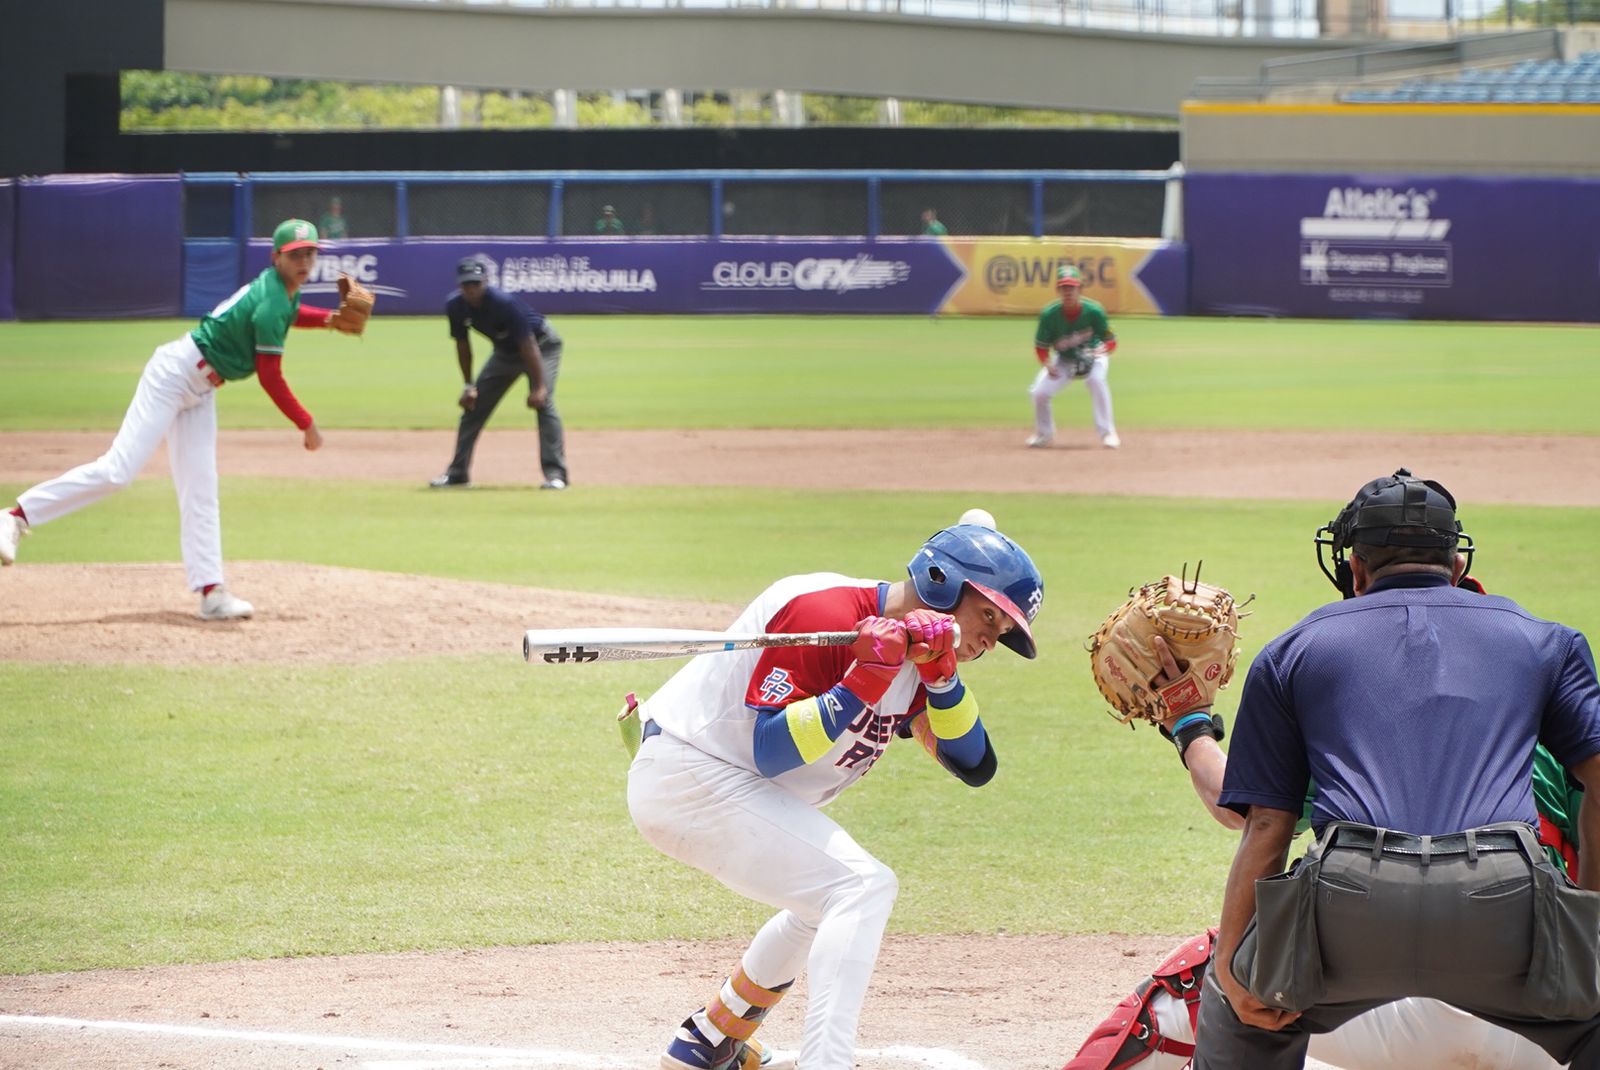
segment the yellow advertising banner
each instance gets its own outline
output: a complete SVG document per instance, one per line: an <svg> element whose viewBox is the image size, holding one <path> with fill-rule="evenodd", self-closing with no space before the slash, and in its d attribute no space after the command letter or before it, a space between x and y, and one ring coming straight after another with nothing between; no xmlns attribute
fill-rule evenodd
<svg viewBox="0 0 1600 1070"><path fill-rule="evenodd" d="M1052 280L1058 265L1075 265L1084 277L1084 295L1101 303L1108 313L1159 314L1161 309L1136 274L1156 250L1172 244L1158 239L1080 239L1042 238L942 238L953 257L963 265L967 278L946 300L942 312L958 314L1035 314L1057 297Z"/></svg>

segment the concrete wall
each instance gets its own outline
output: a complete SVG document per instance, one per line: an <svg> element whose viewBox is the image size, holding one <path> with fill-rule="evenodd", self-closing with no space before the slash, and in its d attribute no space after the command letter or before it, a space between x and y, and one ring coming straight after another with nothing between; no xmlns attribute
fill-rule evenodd
<svg viewBox="0 0 1600 1070"><path fill-rule="evenodd" d="M1407 174L1504 175L1600 175L1600 105L1266 104L1188 103L1183 107L1180 129L1182 161L1189 172L1323 173L1402 172Z"/></svg>
<svg viewBox="0 0 1600 1070"><path fill-rule="evenodd" d="M771 9L722 10L534 9L443 2L425 5L365 0L166 0L166 66L172 70L547 90L635 88L786 89L824 93L1074 109L1173 117L1197 76L1257 76L1262 61L1300 52L1325 50L1341 42L1247 38L1200 38L1088 31L1058 27Z"/></svg>

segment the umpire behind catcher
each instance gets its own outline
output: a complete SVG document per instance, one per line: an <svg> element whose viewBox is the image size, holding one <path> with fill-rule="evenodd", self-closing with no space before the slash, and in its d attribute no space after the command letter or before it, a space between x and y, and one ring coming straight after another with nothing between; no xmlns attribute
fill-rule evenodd
<svg viewBox="0 0 1600 1070"><path fill-rule="evenodd" d="M543 479L541 490L564 490L568 484L563 427L553 399L564 343L543 315L489 285L487 265L475 256L460 260L457 269L458 292L447 301L446 313L465 385L458 403L462 410L455 454L447 471L429 483L436 488L469 486L472 456L480 432L502 397L525 371L529 379L528 407L537 409L540 458ZM469 327L490 339L494 349L474 382L472 375L472 354Z"/></svg>
<svg viewBox="0 0 1600 1070"><path fill-rule="evenodd" d="M1407 996L1434 997L1520 1034L1575 1068L1600 1068L1600 815L1600 692L1593 656L1581 632L1533 617L1511 600L1456 587L1473 552L1448 491L1403 469L1367 484L1317 538L1319 560L1329 546L1346 601L1322 607L1264 647L1246 679L1219 803L1246 816L1244 832L1228 878L1214 964L1203 985L1196 1070L1271 1070L1304 1066L1309 1033L1328 1031L1373 1007ZM1530 759L1541 741L1588 789L1579 811L1581 891L1546 858L1535 839ZM1311 817L1317 840L1289 872L1281 872L1308 781L1317 785Z"/></svg>

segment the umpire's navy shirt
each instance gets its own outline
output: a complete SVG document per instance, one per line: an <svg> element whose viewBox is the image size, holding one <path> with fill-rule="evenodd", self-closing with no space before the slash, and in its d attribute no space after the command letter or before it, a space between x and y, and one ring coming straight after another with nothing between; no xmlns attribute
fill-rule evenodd
<svg viewBox="0 0 1600 1070"><path fill-rule="evenodd" d="M485 285L482 304L474 310L458 292L447 301L446 311L452 339L463 340L468 337L468 329L472 327L491 340L496 351L514 353L519 352L521 340L530 334L542 349L562 344L560 339L543 315L495 288Z"/></svg>
<svg viewBox="0 0 1600 1070"><path fill-rule="evenodd" d="M1530 762L1537 738L1568 768L1600 751L1600 692L1593 656L1581 632L1533 617L1509 599L1456 588L1440 575L1409 573L1382 579L1359 597L1322 607L1263 648L1245 682L1219 803L1242 814L1252 805L1300 813L1309 779L1315 786L1312 826L1340 819L1421 835L1446 834L1502 821L1536 822Z"/></svg>

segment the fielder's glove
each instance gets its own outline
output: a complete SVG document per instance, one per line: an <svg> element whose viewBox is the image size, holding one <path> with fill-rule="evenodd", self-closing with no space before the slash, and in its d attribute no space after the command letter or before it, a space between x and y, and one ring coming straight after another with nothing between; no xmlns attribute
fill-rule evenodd
<svg viewBox="0 0 1600 1070"><path fill-rule="evenodd" d="M340 274L338 281L339 303L329 320L328 325L333 330L352 335L362 335L375 305L375 295L347 274Z"/></svg>
<svg viewBox="0 0 1600 1070"><path fill-rule="evenodd" d="M1216 692L1227 685L1235 667L1239 614L1233 596L1224 588L1169 575L1130 592L1129 600L1110 615L1087 643L1095 683L1113 709L1111 714L1124 724L1139 717L1156 725L1212 705ZM1165 669L1152 639L1163 636L1181 675L1157 685Z"/></svg>

